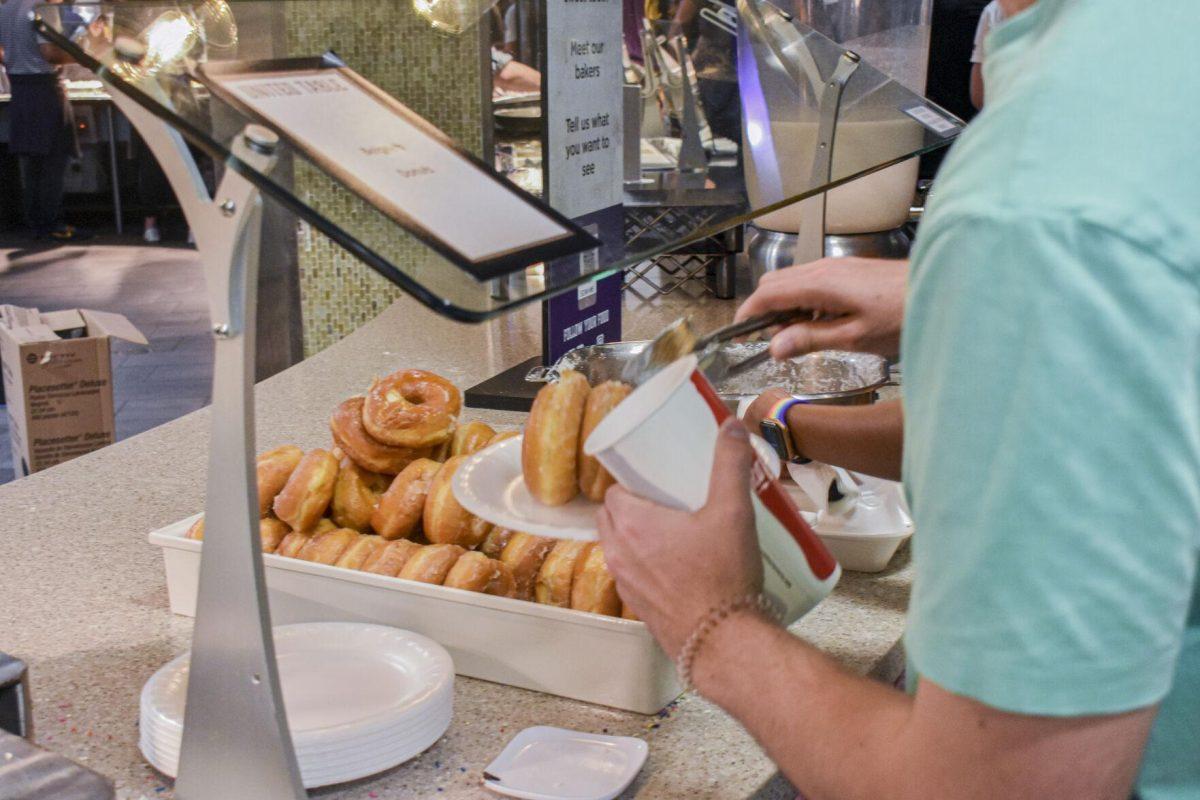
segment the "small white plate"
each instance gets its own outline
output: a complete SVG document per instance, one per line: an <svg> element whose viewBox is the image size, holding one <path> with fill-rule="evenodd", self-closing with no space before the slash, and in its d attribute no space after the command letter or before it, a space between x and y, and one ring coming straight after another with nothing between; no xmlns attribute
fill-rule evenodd
<svg viewBox="0 0 1200 800"><path fill-rule="evenodd" d="M523 437L517 435L476 453L460 466L452 480L452 490L459 503L467 510L488 522L526 533L556 538L592 541L598 537L595 515L600 506L581 494L565 505L548 506L533 498L524 482L521 459Z"/></svg>
<svg viewBox="0 0 1200 800"><path fill-rule="evenodd" d="M516 436L484 449L469 457L458 469L452 479L452 491L463 508L488 522L525 533L555 538L593 541L598 538L596 513L601 504L590 501L581 494L565 505L549 507L532 497L524 481L521 459L523 436ZM751 440L770 474L779 476L781 468L779 457L765 440L753 434Z"/></svg>
<svg viewBox="0 0 1200 800"><path fill-rule="evenodd" d="M341 622L296 624L275 627L274 636L282 692L304 784L309 788L344 782L380 772L412 758L439 740L449 726L453 715L453 664L447 651L431 639L411 632L380 625ZM174 775L178 765L190 654L185 653L156 672L142 690L140 714L140 748L148 760L167 775Z"/></svg>
<svg viewBox="0 0 1200 800"><path fill-rule="evenodd" d="M498 757L485 768L484 786L498 793L527 800L613 800L630 785L646 761L648 750L646 742L638 738L593 734L545 726L524 729L512 739Z"/></svg>

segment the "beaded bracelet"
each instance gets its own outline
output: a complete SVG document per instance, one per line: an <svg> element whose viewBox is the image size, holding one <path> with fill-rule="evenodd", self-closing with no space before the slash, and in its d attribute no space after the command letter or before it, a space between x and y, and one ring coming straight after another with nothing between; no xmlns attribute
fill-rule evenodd
<svg viewBox="0 0 1200 800"><path fill-rule="evenodd" d="M730 616L736 613L749 610L757 612L774 622L778 621L779 615L772 601L762 593L741 596L725 602L711 609L696 626L680 650L676 662L678 675L685 691L694 688L692 681L692 670L701 646L710 633Z"/></svg>

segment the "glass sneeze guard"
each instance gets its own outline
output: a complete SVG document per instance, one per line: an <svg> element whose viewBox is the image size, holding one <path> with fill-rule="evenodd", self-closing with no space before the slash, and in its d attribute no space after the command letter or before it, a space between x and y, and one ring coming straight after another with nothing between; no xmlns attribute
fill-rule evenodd
<svg viewBox="0 0 1200 800"><path fill-rule="evenodd" d="M195 77L196 64L261 57L286 58L321 56L324 51L337 52L351 69L356 69L353 44L342 35L370 23L365 0L196 0L192 2L124 1L42 5L36 23L42 35L95 72L107 83L179 131L192 146L242 176L309 225L437 313L465 322L485 321L524 303L543 299L616 272L946 144L950 139L908 113L915 107L931 108L954 124L959 121L864 62L851 77L845 93L855 101L845 107L837 124L859 127L865 118L889 133L851 158L838 160L836 145L828 182L810 183L811 156L796 164L787 157L755 160L760 177L766 163L788 175L774 182L786 191L776 203L748 197L739 167L715 170L674 183L658 175L650 189L625 191L625 207L632 209L686 195L683 204L698 205L711 193L713 209L663 236L647 236L628 227L621 242L603 241L600 259L582 259L578 267L546 269L542 263L530 263L502 280L502 292L490 281L477 280L330 176L303 153L282 143L274 167L262 172L234 155L233 141L253 118L212 94ZM796 22L812 49L817 69L831 73L844 49ZM425 39L420 69L432 63L434 71L461 47L453 35L443 34L444 45ZM311 45L312 37L297 36L288 21L309 16L331 21L319 46ZM123 37L144 43L146 54L136 66L121 58L114 44ZM61 9L71 7L85 19L102 20L97 26L65 22ZM795 153L796 146L776 143L776 154ZM395 58L404 61L403 40Z"/></svg>

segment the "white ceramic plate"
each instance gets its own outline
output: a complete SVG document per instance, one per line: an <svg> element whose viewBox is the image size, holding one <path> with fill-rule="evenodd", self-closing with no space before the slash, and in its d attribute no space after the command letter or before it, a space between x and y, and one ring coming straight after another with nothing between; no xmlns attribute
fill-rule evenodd
<svg viewBox="0 0 1200 800"><path fill-rule="evenodd" d="M563 506L548 506L533 498L524 482L521 461L522 435L505 440L476 453L460 466L452 480L452 489L457 500L467 510L485 520L507 528L541 536L592 541L597 538L595 515L600 505L589 500L581 494Z"/></svg>
<svg viewBox="0 0 1200 800"><path fill-rule="evenodd" d="M501 753L485 770L484 786L500 794L532 800L612 800L630 785L644 764L648 754L646 741L637 738L592 734L545 726L524 729L512 739Z"/></svg>
<svg viewBox="0 0 1200 800"><path fill-rule="evenodd" d="M595 516L600 504L592 502L581 494L563 506L548 506L533 498L524 482L521 460L522 435L507 439L474 454L459 467L452 480L452 490L459 503L467 510L486 521L515 530L548 537L592 541L598 538ZM761 437L753 435L751 440L759 457L765 464L771 474L778 476L781 468L779 457Z"/></svg>

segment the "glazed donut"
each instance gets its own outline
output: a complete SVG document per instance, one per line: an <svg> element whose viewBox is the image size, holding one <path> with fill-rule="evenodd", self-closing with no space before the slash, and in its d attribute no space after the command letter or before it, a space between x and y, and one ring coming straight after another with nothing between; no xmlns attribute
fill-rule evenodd
<svg viewBox="0 0 1200 800"><path fill-rule="evenodd" d="M463 509L454 496L451 487L451 478L467 457L457 456L447 461L438 472L432 481L423 511L423 532L430 542L437 544L454 544L472 550L482 543L491 529L492 525Z"/></svg>
<svg viewBox="0 0 1200 800"><path fill-rule="evenodd" d="M332 500L331 515L333 522L343 528L349 528L362 532L369 530L371 517L380 499L380 495L387 489L389 481L384 475L365 470L348 458L342 458Z"/></svg>
<svg viewBox="0 0 1200 800"><path fill-rule="evenodd" d="M374 381L366 396L362 411L363 424L370 435L382 443L399 447L420 448L433 446L445 441L452 435L462 401L460 391L447 380L433 373L421 370L403 370Z"/></svg>
<svg viewBox="0 0 1200 800"><path fill-rule="evenodd" d="M621 618L634 621L641 621L636 615L631 608L623 604L621 612Z"/></svg>
<svg viewBox="0 0 1200 800"><path fill-rule="evenodd" d="M336 566L348 569L358 570L363 566L369 557L386 544L382 538L376 535L360 534L346 549L334 564Z"/></svg>
<svg viewBox="0 0 1200 800"><path fill-rule="evenodd" d="M316 534L298 531L290 531L281 541L275 550L275 554L286 557L296 557L298 553Z"/></svg>
<svg viewBox="0 0 1200 800"><path fill-rule="evenodd" d="M571 609L612 616L619 616L623 607L616 587L616 582L607 568L602 547L597 543L576 561L571 588Z"/></svg>
<svg viewBox="0 0 1200 800"><path fill-rule="evenodd" d="M559 540L553 546L538 573L535 585L535 602L566 608L570 606L572 584L576 565L596 543L571 540Z"/></svg>
<svg viewBox="0 0 1200 800"><path fill-rule="evenodd" d="M411 540L401 539L384 544L365 560L360 569L365 572L395 577L415 553L421 549L421 545L417 544Z"/></svg>
<svg viewBox="0 0 1200 800"><path fill-rule="evenodd" d="M420 582L441 585L460 556L467 551L456 544L443 544L422 545L411 557L400 571L397 577Z"/></svg>
<svg viewBox="0 0 1200 800"><path fill-rule="evenodd" d="M337 477L338 463L330 452L320 449L314 449L305 455L292 473L283 489L275 498L273 504L275 515L286 523L294 530L303 531L311 529L324 514L330 503Z"/></svg>
<svg viewBox="0 0 1200 800"><path fill-rule="evenodd" d="M260 519L259 529L262 552L266 554L275 553L285 537L291 532L287 525L280 520L272 517Z"/></svg>
<svg viewBox="0 0 1200 800"><path fill-rule="evenodd" d="M506 545L516 533L510 529L499 527L494 527L479 547L479 551L490 558L499 559Z"/></svg>
<svg viewBox="0 0 1200 800"><path fill-rule="evenodd" d="M495 435L495 430L482 421L474 420L458 427L454 432L450 449L449 456L469 455L487 446Z"/></svg>
<svg viewBox="0 0 1200 800"><path fill-rule="evenodd" d="M468 551L461 555L447 574L443 586L507 597L513 596L514 580L512 573L508 566L477 551Z"/></svg>
<svg viewBox="0 0 1200 800"><path fill-rule="evenodd" d="M317 523L310 532L316 535L337 529L339 527L332 520L327 517L322 517Z"/></svg>
<svg viewBox="0 0 1200 800"><path fill-rule="evenodd" d="M578 443L579 485L581 492L592 501L601 502L607 490L615 481L609 473L594 456L589 456L584 453L584 444L591 433L606 415L631 393L632 388L627 384L616 381L606 381L592 389L587 398Z"/></svg>
<svg viewBox="0 0 1200 800"><path fill-rule="evenodd" d="M352 529L341 528L315 535L297 554L298 559L329 565L334 564L357 538L360 534Z"/></svg>
<svg viewBox="0 0 1200 800"><path fill-rule="evenodd" d="M556 545L556 540L518 532L509 540L499 559L512 569L515 582L515 596L527 600L533 600L535 583L548 554Z"/></svg>
<svg viewBox="0 0 1200 800"><path fill-rule="evenodd" d="M272 516L260 520L259 528L262 552L266 554L274 553L284 538L291 532L287 525ZM204 518L200 516L190 527L184 537L195 540L204 540L205 522Z"/></svg>
<svg viewBox="0 0 1200 800"><path fill-rule="evenodd" d="M535 398L526 427L522 447L522 466L525 483L534 498L547 505L561 505L570 501L579 491L577 461L583 413L590 387L583 375L573 370L564 370L559 380L542 388Z"/></svg>
<svg viewBox="0 0 1200 800"><path fill-rule="evenodd" d="M438 445L433 448L429 457L433 460L442 463L449 459L451 455L451 448L453 443L453 439L447 439L446 441Z"/></svg>
<svg viewBox="0 0 1200 800"><path fill-rule="evenodd" d="M412 462L395 477L380 499L370 518L371 527L383 538L388 540L411 537L422 517L431 485L442 465L430 459L423 458Z"/></svg>
<svg viewBox="0 0 1200 800"><path fill-rule="evenodd" d="M487 444L488 447L509 439L520 436L521 432L517 430L508 430L498 432L491 438Z"/></svg>
<svg viewBox="0 0 1200 800"><path fill-rule="evenodd" d="M185 535L185 538L196 540L204 540L205 519L202 515L190 526Z"/></svg>
<svg viewBox="0 0 1200 800"><path fill-rule="evenodd" d="M335 444L344 451L345 455L366 470L387 475L395 475L414 460L429 455L428 449L418 449L391 446L380 442L370 436L363 425L362 411L365 400L361 397L354 397L346 400L335 409L330 421L330 428Z"/></svg>
<svg viewBox="0 0 1200 800"><path fill-rule="evenodd" d="M259 455L256 460L256 479L258 496L259 516L264 518L270 513L274 499L280 492L303 457L304 451L293 445L285 445Z"/></svg>

